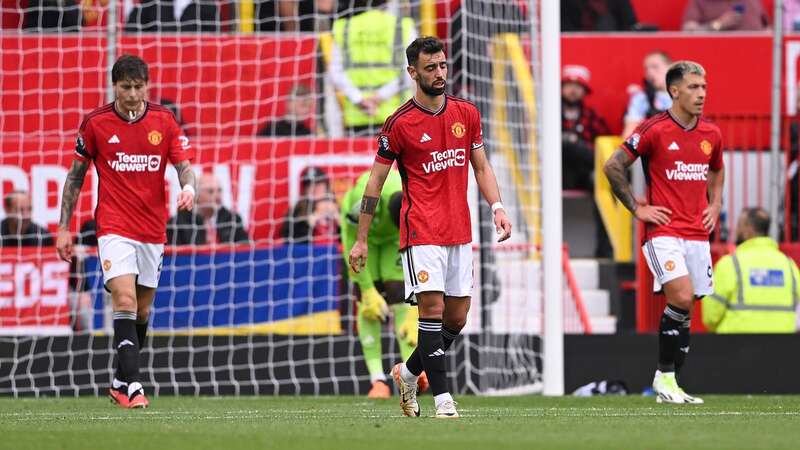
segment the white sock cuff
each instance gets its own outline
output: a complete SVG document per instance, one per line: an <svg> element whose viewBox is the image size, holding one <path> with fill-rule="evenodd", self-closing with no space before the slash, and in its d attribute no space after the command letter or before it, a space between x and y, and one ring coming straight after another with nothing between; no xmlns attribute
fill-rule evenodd
<svg viewBox="0 0 800 450"><path fill-rule="evenodd" d="M434 397L435 405L437 408L442 404L447 401L453 401L453 399L450 393L446 391L446 393L439 394L435 396Z"/></svg>
<svg viewBox="0 0 800 450"><path fill-rule="evenodd" d="M370 382L373 383L377 381L381 381L385 382L386 378L385 374L381 373L378 373L374 374L370 374Z"/></svg>
<svg viewBox="0 0 800 450"><path fill-rule="evenodd" d="M410 372L405 363L401 364L400 373L401 379L405 382L409 384L414 384L418 381L418 376Z"/></svg>

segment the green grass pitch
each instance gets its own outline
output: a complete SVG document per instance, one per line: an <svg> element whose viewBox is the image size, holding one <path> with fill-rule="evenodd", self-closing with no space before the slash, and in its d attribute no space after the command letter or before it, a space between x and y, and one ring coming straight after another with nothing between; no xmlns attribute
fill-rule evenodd
<svg viewBox="0 0 800 450"><path fill-rule="evenodd" d="M706 405L657 405L653 397L547 398L536 396L495 398L464 396L457 397L462 418L457 420L439 420L427 417L432 413L432 397L420 397L424 417L413 419L400 416L396 400L372 401L357 397L165 397L151 398L151 409L130 411L115 407L102 398L20 399L0 398L0 449L36 449L190 450L207 449L237 450L242 449L371 449L551 449L577 450L584 449L706 449L800 449L800 396L708 396Z"/></svg>

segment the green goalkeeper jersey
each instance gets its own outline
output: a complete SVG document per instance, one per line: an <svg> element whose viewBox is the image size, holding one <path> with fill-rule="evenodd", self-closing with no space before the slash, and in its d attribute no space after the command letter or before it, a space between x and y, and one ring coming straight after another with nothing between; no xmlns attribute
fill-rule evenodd
<svg viewBox="0 0 800 450"><path fill-rule="evenodd" d="M350 277L363 289L371 287L374 279L396 279L396 270L389 271L385 267L396 265L399 249L399 229L392 221L388 205L393 194L402 190L402 182L398 171L392 169L388 175L383 187L370 227L368 237L368 270L363 270L358 275L349 270ZM347 262L349 253L355 243L357 236L358 220L360 213L361 201L370 175L369 171L361 175L354 186L343 196L341 210L341 236L345 259ZM402 268L400 268L400 278L402 281Z"/></svg>

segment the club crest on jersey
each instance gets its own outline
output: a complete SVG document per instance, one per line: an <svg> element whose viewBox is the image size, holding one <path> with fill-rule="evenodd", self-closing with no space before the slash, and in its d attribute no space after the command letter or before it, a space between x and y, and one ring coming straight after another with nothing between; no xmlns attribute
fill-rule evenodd
<svg viewBox="0 0 800 450"><path fill-rule="evenodd" d="M112 264L110 260L106 259L103 262L103 268L105 271L109 271L111 267Z"/></svg>
<svg viewBox="0 0 800 450"><path fill-rule="evenodd" d="M149 142L153 145L156 146L160 144L163 138L162 134L158 131L154 130L149 132L147 137Z"/></svg>
<svg viewBox="0 0 800 450"><path fill-rule="evenodd" d="M452 134L457 138L461 138L465 135L466 129L463 123L459 122L455 122L451 127Z"/></svg>
<svg viewBox="0 0 800 450"><path fill-rule="evenodd" d="M708 141L704 140L700 142L700 147L703 153L708 156L710 155L713 149L713 145Z"/></svg>
<svg viewBox="0 0 800 450"><path fill-rule="evenodd" d="M417 277L420 283L424 283L428 281L429 277L428 271L422 270L418 272Z"/></svg>
<svg viewBox="0 0 800 450"><path fill-rule="evenodd" d="M664 263L664 268L668 271L673 271L675 268L675 262L671 260L669 260Z"/></svg>

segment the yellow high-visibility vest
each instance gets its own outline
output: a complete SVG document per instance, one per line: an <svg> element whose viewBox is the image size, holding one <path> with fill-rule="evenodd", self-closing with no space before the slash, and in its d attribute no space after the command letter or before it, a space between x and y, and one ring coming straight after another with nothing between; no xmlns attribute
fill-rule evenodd
<svg viewBox="0 0 800 450"><path fill-rule="evenodd" d="M351 18L338 19L334 22L332 31L335 44L341 49L344 69L347 76L354 85L368 95L387 83L399 77L408 76L406 72L405 45L409 40L414 27L414 19L406 18L399 19L383 9L368 10ZM375 116L369 116L347 98L343 98L343 119L346 127L373 125L379 125L412 95L408 90L401 90L398 94L382 102L379 106Z"/></svg>
<svg viewBox="0 0 800 450"><path fill-rule="evenodd" d="M709 330L719 333L796 333L796 309L800 293L798 286L800 274L794 261L779 250L776 242L767 237L757 237L747 240L738 246L733 254L724 256L716 263L713 276L715 293L703 299L702 315L704 323Z"/></svg>

